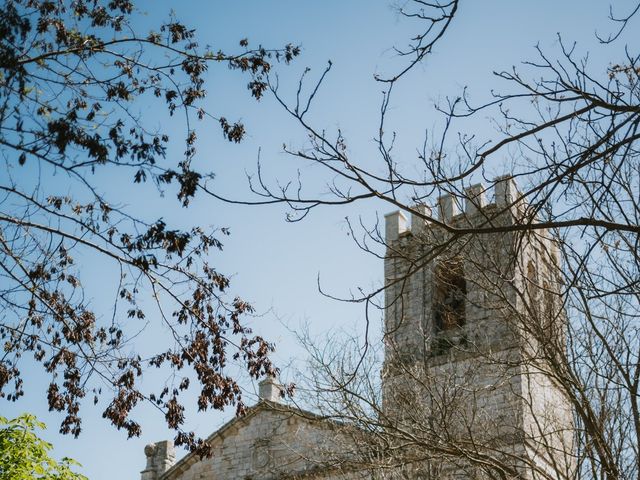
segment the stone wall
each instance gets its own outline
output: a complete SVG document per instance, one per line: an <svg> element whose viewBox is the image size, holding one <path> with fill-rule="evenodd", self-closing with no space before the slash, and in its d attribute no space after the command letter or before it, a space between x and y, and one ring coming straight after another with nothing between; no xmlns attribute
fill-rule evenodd
<svg viewBox="0 0 640 480"><path fill-rule="evenodd" d="M142 473L141 480L205 480L240 479L253 480L306 478L310 479L345 480L359 477L330 463L327 453L331 451L336 438L330 423L322 420L310 413L281 404L275 383L269 379L261 383L260 390L261 401L244 416L236 418L211 435L207 440L213 449L212 457L203 459L191 454L174 464L173 446L171 442L160 442L147 446L145 453L147 457L147 467Z"/></svg>
<svg viewBox="0 0 640 480"><path fill-rule="evenodd" d="M236 421L231 427L219 433L213 440L213 456L209 459L184 462L162 479L169 480L184 480L244 478L258 479L278 478L284 475L291 476L320 469L322 463L313 458L308 458L309 451L320 434L309 424L296 415L268 409L262 409L249 418Z"/></svg>

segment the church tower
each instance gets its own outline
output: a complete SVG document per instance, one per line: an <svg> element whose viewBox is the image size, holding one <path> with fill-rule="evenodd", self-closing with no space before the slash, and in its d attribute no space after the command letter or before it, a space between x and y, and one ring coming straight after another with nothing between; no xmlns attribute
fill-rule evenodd
<svg viewBox="0 0 640 480"><path fill-rule="evenodd" d="M519 197L514 181L507 176L494 180L491 192L482 185L471 186L458 198L449 195L438 198L437 221L429 222L414 214L410 226L401 211L385 216L387 252L385 258L385 359L383 375L383 403L386 416L414 442L416 451L405 454L415 470L411 478L484 478L569 479L572 475L572 408L562 392L562 366L566 360L566 318L562 305L558 247L544 229L518 229L525 223L527 206ZM426 206L417 206L417 210L426 213Z"/></svg>

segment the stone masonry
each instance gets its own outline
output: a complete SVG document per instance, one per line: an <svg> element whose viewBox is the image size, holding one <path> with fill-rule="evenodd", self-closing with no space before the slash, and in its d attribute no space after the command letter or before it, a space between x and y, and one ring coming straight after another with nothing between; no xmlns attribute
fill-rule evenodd
<svg viewBox="0 0 640 480"><path fill-rule="evenodd" d="M257 405L250 408L246 415L234 419L212 434L207 440L213 447L212 458L202 459L192 453L174 464L173 442L161 442L146 446L147 466L141 474L141 480L215 480L242 479L246 480L289 479L320 479L333 480L354 478L326 465L322 458L316 457L322 446L331 442L332 436L327 424L317 419L315 415L280 403L279 385L269 378L260 383L259 390L260 399Z"/></svg>

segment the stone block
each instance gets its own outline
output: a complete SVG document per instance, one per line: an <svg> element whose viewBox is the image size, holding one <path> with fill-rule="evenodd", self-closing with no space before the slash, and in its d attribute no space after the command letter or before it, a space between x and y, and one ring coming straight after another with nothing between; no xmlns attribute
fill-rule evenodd
<svg viewBox="0 0 640 480"><path fill-rule="evenodd" d="M407 231L407 219L405 215L400 211L396 211L385 215L385 241L388 243L392 242L398 239L401 234Z"/></svg>

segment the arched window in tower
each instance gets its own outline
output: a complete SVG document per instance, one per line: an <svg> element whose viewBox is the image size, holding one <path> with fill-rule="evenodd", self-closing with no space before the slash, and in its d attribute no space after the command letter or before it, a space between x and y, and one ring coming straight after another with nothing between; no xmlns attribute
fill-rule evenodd
<svg viewBox="0 0 640 480"><path fill-rule="evenodd" d="M439 332L451 330L461 327L465 324L465 302L467 291L462 259L454 258L442 261L435 268L433 310L436 330Z"/></svg>

